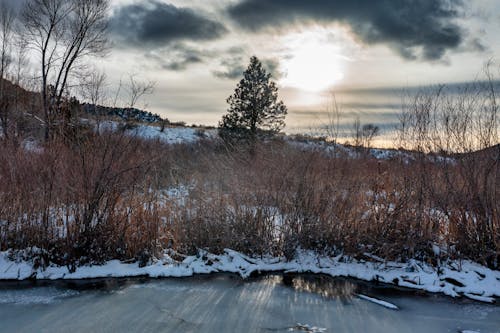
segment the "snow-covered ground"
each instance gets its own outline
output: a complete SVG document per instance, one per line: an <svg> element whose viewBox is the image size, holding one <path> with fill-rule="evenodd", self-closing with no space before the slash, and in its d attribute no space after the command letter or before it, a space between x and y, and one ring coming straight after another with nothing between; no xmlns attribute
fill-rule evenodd
<svg viewBox="0 0 500 333"><path fill-rule="evenodd" d="M214 138L217 134L215 130L201 130L196 128L184 127L166 127L162 133L158 127L147 125L138 125L137 128L129 130L128 132L144 139L155 140L159 140L165 143L172 144L194 143L198 141L202 138Z"/></svg>
<svg viewBox="0 0 500 333"><path fill-rule="evenodd" d="M370 148L370 149L361 151L356 149L355 147L318 140L299 140L289 137L288 140L289 144L303 151L314 151L321 152L329 156L346 156L350 158L358 158L367 155L376 159L382 160L386 160L398 158L401 158L406 161L414 160L413 156L407 152L392 149Z"/></svg>
<svg viewBox="0 0 500 333"><path fill-rule="evenodd" d="M164 143L171 144L185 144L194 143L203 138L208 139L217 137L217 130L208 130L199 128L187 127L165 127L163 131L161 131L161 127L147 124L137 124L128 129L124 129L126 134L148 140L158 140ZM99 130L110 130L115 131L119 129L119 126L124 125L115 121L104 121L99 124Z"/></svg>
<svg viewBox="0 0 500 333"><path fill-rule="evenodd" d="M436 269L423 263L413 261L405 264L393 262L380 263L357 261L341 256L333 258L318 256L311 252L299 251L295 259L290 261L280 258L252 258L228 249L220 256L201 251L198 256L188 256L182 261L175 261L166 251L162 257L146 267L139 267L137 263L127 264L114 260L102 266L83 266L72 273L65 267L50 266L45 269L34 269L30 262L20 260L12 261L8 252L0 253L0 280L51 279L84 279L93 278L147 276L152 278L167 277L186 277L198 274L207 274L221 272L235 273L246 279L255 273L268 272L311 273L325 274L334 277L349 277L367 281L375 281L435 293L441 293L454 297L464 296L479 301L493 303L500 295L500 271L495 271L469 261L456 262Z"/></svg>
<svg viewBox="0 0 500 333"><path fill-rule="evenodd" d="M147 124L138 124L125 131L129 135L134 135L143 139L150 140L157 140L169 144L188 144L197 142L202 138L215 140L218 136L217 129L206 129L187 127L166 127L162 132L158 126ZM298 140L291 136L286 138L287 142L293 146L304 151L319 151L332 156L339 154L353 158L358 158L361 154L355 148L338 144L315 140ZM383 149L373 148L368 150L368 154L372 157L378 159L385 159L402 158L408 160L414 159L411 155L405 152L389 149ZM104 121L99 124L100 130L117 130L121 124L115 121Z"/></svg>

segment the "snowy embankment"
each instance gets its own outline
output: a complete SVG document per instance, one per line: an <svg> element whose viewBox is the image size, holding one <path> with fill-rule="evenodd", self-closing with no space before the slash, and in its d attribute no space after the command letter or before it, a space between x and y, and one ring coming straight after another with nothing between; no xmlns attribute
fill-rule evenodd
<svg viewBox="0 0 500 333"><path fill-rule="evenodd" d="M33 269L32 263L24 261L11 261L8 252L0 253L0 280L46 279L44 280L133 277L144 276L153 278L168 277L186 277L198 274L224 273L234 273L246 278L259 273L272 272L325 274L334 277L347 277L390 284L435 293L441 293L454 297L464 296L479 301L493 303L500 295L500 271L494 271L475 263L467 261L458 262L436 269L423 263L414 261L404 264L392 262L379 263L349 260L342 256L332 258L318 256L311 252L300 252L294 260L288 261L278 258L252 258L231 250L226 250L223 255L215 255L201 251L199 255L186 257L181 261L176 261L167 253L150 265L141 268L137 263L128 264L115 260L101 266L88 266L80 267L72 273L65 267L48 266L45 270Z"/></svg>

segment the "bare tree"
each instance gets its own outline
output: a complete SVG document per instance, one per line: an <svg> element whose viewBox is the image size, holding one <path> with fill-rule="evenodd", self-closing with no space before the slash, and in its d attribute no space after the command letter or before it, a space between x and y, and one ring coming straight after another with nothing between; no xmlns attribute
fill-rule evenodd
<svg viewBox="0 0 500 333"><path fill-rule="evenodd" d="M484 67L484 75L486 79L485 85L487 86L484 89L486 97L482 100L487 102L482 104L483 112L479 112L478 123L478 131L480 146L482 148L486 148L498 143L499 141L499 130L498 115L499 111L498 98L498 82L492 70L494 64L492 60L489 60Z"/></svg>
<svg viewBox="0 0 500 333"><path fill-rule="evenodd" d="M14 63L13 64L14 66L12 75L12 79L13 83L17 85L21 85L25 84L24 79L25 81L27 71L29 68L29 63L27 55L27 42L23 34L18 34L18 35L15 41L15 45L13 53L14 53L13 59Z"/></svg>
<svg viewBox="0 0 500 333"><path fill-rule="evenodd" d="M372 124L366 124L362 126L361 130L361 134L363 145L364 146L370 149L373 139L379 134L380 130L381 129L377 126Z"/></svg>
<svg viewBox="0 0 500 333"><path fill-rule="evenodd" d="M419 89L416 93L403 96L401 113L399 116L400 123L397 129L398 143L403 148L413 150L421 153L425 153L434 150L434 146L439 138L436 136L440 131L438 124L439 112L450 109L451 104L446 105L444 97L444 86L441 85L431 89Z"/></svg>
<svg viewBox="0 0 500 333"><path fill-rule="evenodd" d="M13 9L8 6L5 0L0 0L0 121L4 139L8 139L9 116L9 110L11 106L12 99L10 95L12 89L8 89L6 79L12 63L12 55L13 43L12 43L15 32L15 26L16 14Z"/></svg>
<svg viewBox="0 0 500 333"><path fill-rule="evenodd" d="M115 108L116 108L118 104L117 105L121 92L121 91L123 87L123 78L120 78L118 86L115 92L112 107Z"/></svg>
<svg viewBox="0 0 500 333"><path fill-rule="evenodd" d="M358 116L356 116L353 123L352 131L353 144L355 147L359 147L362 146L362 131L360 117Z"/></svg>
<svg viewBox="0 0 500 333"><path fill-rule="evenodd" d="M88 76L86 76L82 83L82 94L83 98L89 102L96 120L97 130L99 134L100 129L101 115L99 111L99 106L104 104L107 96L105 92L106 80L107 78L105 73L95 69L90 72Z"/></svg>
<svg viewBox="0 0 500 333"><path fill-rule="evenodd" d="M338 104L335 92L332 91L329 96L329 99L326 107L327 117L328 115L327 123L325 127L326 133L328 137L332 140L334 144L338 143L340 128L340 120L342 109L340 105Z"/></svg>
<svg viewBox="0 0 500 333"><path fill-rule="evenodd" d="M137 81L135 75L130 75L129 80L129 87L128 85L129 93L129 100L128 107L134 108L139 100L146 95L150 95L154 92L155 82L151 81Z"/></svg>
<svg viewBox="0 0 500 333"><path fill-rule="evenodd" d="M107 24L107 14L109 6L109 0L29 0L26 4L23 14L23 18L27 39L32 49L38 52L41 58L41 86L42 98L45 120L45 135L48 140L51 135L51 130L67 89L69 80L79 61L88 56L97 55L103 55L107 49L107 40L106 36Z"/></svg>
<svg viewBox="0 0 500 333"><path fill-rule="evenodd" d="M12 61L12 41L14 33L14 30L16 15L13 9L8 6L5 0L0 0L0 78L5 79L9 67Z"/></svg>
<svg viewBox="0 0 500 333"><path fill-rule="evenodd" d="M353 140L353 145L358 148L370 148L373 140L380 132L380 128L373 124L366 124L362 125L361 121L359 116L356 116L354 121L352 130L353 130L352 134Z"/></svg>

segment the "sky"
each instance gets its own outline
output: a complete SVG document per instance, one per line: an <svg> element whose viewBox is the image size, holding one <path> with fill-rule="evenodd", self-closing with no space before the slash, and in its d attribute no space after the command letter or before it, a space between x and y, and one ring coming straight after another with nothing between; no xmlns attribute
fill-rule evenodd
<svg viewBox="0 0 500 333"><path fill-rule="evenodd" d="M400 103L399 89L430 84L473 81L481 71L484 63L500 54L500 1L494 0L139 0L111 0L110 29L111 53L95 62L105 71L111 86L133 74L138 80L155 81L155 93L144 98L139 106L175 121L215 126L227 109L226 99L234 90L252 55L260 59L280 88L280 97L289 108L286 132L302 131L319 126L322 122L333 92L347 115L359 114L364 122L373 122L388 126L393 123Z"/></svg>

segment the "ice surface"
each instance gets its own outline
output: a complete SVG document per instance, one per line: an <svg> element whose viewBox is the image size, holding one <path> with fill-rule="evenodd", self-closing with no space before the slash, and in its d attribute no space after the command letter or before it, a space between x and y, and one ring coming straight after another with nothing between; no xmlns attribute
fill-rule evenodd
<svg viewBox="0 0 500 333"><path fill-rule="evenodd" d="M62 289L33 286L34 291L25 288L18 291L14 299L23 299L23 292L28 297L49 295L57 298L43 303L0 303L0 331L11 332L212 332L222 333L227 332L331 332L412 333L423 332L427 333L458 332L466 330L484 333L497 332L500 327L500 307L466 300L457 301L437 296L425 297L408 294L393 293L381 288L356 287L356 283L310 274L304 276L292 274L286 279L281 273L245 280L226 274L213 275L179 279L132 279L124 280L106 279L97 289L91 280L88 289L82 288L82 281L54 282L60 288L66 284L69 288L78 285L79 293L67 298ZM356 292L398 306L400 310L396 311L356 297ZM331 290L325 294L333 295L348 285L345 296L325 297L324 290ZM7 287L7 293L12 293L11 283L0 283L0 292ZM296 287L300 283L317 286L316 290Z"/></svg>

